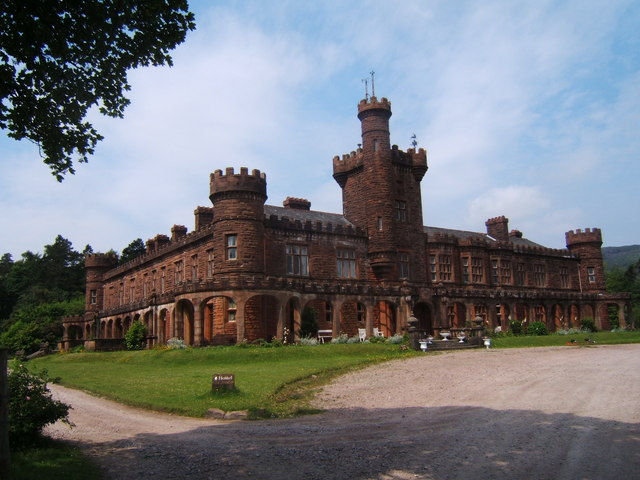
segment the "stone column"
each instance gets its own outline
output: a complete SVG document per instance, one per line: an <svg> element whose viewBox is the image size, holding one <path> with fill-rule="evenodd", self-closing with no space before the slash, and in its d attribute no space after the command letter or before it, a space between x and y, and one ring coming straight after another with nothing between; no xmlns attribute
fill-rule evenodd
<svg viewBox="0 0 640 480"><path fill-rule="evenodd" d="M373 336L373 331L374 309L374 305L368 302L365 304L366 310L365 326L366 334L367 338Z"/></svg>
<svg viewBox="0 0 640 480"><path fill-rule="evenodd" d="M192 303L194 312L193 324L194 326L194 346L203 346L203 314L201 306L201 303L199 299L192 299Z"/></svg>

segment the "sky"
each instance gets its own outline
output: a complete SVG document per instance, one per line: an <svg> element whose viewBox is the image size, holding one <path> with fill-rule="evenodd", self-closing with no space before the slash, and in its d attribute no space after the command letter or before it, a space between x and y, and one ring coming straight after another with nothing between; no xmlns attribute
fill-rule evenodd
<svg viewBox="0 0 640 480"><path fill-rule="evenodd" d="M87 164L76 164L76 173L58 184L32 142L11 140L0 131L0 253L11 253L16 261L24 251L41 252L61 234L80 252L89 243L95 252L120 251L137 238L147 239L160 233L169 235L174 223L194 228L193 209L209 205L209 173L228 167L258 169L267 174L268 204L281 206L287 195L309 199L313 210L342 213L341 190L332 177L332 158L356 149L361 140L356 104L366 95L363 79L375 70L375 93L392 101L391 142L406 151L415 133L419 147L427 148L429 169L421 184L424 225L484 232L486 219L504 214L528 239L552 248L565 248L565 231L601 227L605 246L640 244L640 225L637 202L640 173L640 3L636 0L519 1L357 0L190 1L198 26L172 54L175 66L142 68L129 72L131 104L122 119L106 118L92 110L88 118L105 138Z"/></svg>

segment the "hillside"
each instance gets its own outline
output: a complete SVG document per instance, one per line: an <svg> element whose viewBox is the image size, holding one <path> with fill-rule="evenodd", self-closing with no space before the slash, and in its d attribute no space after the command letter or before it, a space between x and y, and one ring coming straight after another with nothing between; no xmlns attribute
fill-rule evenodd
<svg viewBox="0 0 640 480"><path fill-rule="evenodd" d="M625 270L632 264L637 263L640 259L640 245L628 245L630 246L610 247L603 247L602 251L606 270L609 271L615 268L619 268Z"/></svg>

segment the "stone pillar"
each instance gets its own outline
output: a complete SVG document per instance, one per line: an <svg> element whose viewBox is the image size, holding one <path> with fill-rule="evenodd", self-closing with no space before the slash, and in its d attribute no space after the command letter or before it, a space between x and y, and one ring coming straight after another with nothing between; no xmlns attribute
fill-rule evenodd
<svg viewBox="0 0 640 480"><path fill-rule="evenodd" d="M366 308L365 329L367 338L373 336L373 331L374 309L374 305L370 303L365 304Z"/></svg>
<svg viewBox="0 0 640 480"><path fill-rule="evenodd" d="M194 326L194 346L203 346L203 314L200 300L196 298L194 303L193 301L194 319L193 318Z"/></svg>
<svg viewBox="0 0 640 480"><path fill-rule="evenodd" d="M340 334L341 322L340 323L341 317L341 312L342 302L337 302L339 301L334 302L328 301L331 306L332 318L332 323L333 337L336 338Z"/></svg>

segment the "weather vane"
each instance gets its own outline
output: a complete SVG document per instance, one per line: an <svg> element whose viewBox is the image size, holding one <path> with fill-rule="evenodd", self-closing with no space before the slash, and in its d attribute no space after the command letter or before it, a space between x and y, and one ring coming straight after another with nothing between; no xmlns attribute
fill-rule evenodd
<svg viewBox="0 0 640 480"><path fill-rule="evenodd" d="M368 77L361 79L365 86L365 98L367 102L369 100L368 87Z"/></svg>
<svg viewBox="0 0 640 480"><path fill-rule="evenodd" d="M412 140L411 143L414 149L417 147L418 143L416 134L414 133L411 137Z"/></svg>
<svg viewBox="0 0 640 480"><path fill-rule="evenodd" d="M373 70L370 72L371 78L371 84L372 92L372 96L375 97L375 91L374 80L374 76L375 72Z"/></svg>

